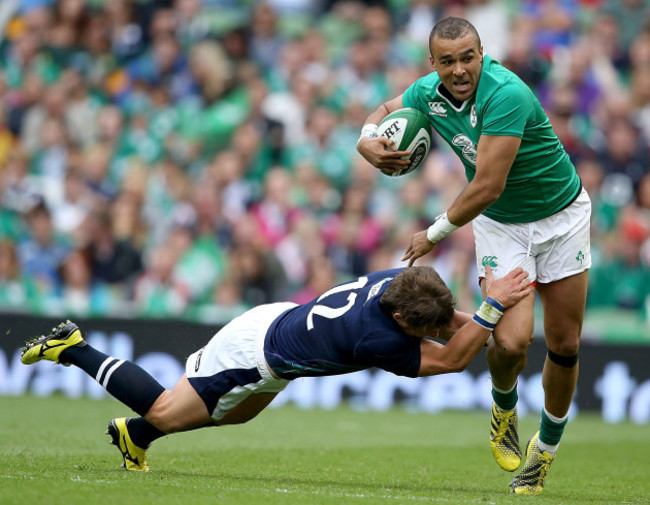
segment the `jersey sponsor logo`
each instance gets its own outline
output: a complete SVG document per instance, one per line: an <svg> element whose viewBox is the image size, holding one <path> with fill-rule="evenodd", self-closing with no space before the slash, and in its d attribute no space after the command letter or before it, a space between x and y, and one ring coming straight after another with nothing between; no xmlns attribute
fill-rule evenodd
<svg viewBox="0 0 650 505"><path fill-rule="evenodd" d="M461 147L462 151L462 156L473 165L476 166L477 152L476 146L467 135L463 134L458 134L453 137L452 142L455 146Z"/></svg>
<svg viewBox="0 0 650 505"><path fill-rule="evenodd" d="M477 105L473 104L470 110L470 123L472 127L476 127L477 123L477 117L476 106Z"/></svg>
<svg viewBox="0 0 650 505"><path fill-rule="evenodd" d="M364 305L372 298L377 295L381 288L386 282L390 282L393 278L394 277L389 277L383 279L377 283L373 285L370 289L365 302L364 301Z"/></svg>
<svg viewBox="0 0 650 505"><path fill-rule="evenodd" d="M401 130L399 126L399 121L395 121L390 125L388 126L382 136L386 137L384 138L390 139L397 134Z"/></svg>
<svg viewBox="0 0 650 505"><path fill-rule="evenodd" d="M498 264L497 261L499 259L495 256L491 256L487 255L482 257L481 263L484 268L489 265L490 267L494 269L498 268Z"/></svg>
<svg viewBox="0 0 650 505"><path fill-rule="evenodd" d="M429 102L428 105L430 109L430 114L437 116L443 117L447 117L447 112L445 107L443 103L441 102Z"/></svg>

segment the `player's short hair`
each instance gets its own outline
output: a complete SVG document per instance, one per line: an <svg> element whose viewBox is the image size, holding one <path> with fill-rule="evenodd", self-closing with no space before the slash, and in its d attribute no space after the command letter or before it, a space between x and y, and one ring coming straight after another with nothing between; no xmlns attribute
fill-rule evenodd
<svg viewBox="0 0 650 505"><path fill-rule="evenodd" d="M433 268L426 266L414 266L403 270L392 280L380 299L381 306L391 314L399 312L404 322L411 328L441 328L449 326L453 320L455 301L451 291Z"/></svg>
<svg viewBox="0 0 650 505"><path fill-rule="evenodd" d="M476 37L479 47L481 47L481 40L477 30L470 22L465 19L456 17L446 17L434 25L430 33L429 40L429 47L431 48L433 40L436 37L447 40L453 40L465 36L468 32L473 34Z"/></svg>

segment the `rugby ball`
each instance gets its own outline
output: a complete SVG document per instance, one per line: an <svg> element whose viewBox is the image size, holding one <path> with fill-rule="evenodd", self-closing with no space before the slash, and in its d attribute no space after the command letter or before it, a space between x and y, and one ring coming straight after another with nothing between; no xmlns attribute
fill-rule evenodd
<svg viewBox="0 0 650 505"><path fill-rule="evenodd" d="M391 113L384 118L378 126L377 135L394 141L394 149L400 151L411 151L410 156L401 157L412 162L406 167L394 172L381 171L385 174L391 176L401 176L411 172L420 166L430 151L431 141L431 130L429 121L426 115L417 109L411 108L402 108Z"/></svg>

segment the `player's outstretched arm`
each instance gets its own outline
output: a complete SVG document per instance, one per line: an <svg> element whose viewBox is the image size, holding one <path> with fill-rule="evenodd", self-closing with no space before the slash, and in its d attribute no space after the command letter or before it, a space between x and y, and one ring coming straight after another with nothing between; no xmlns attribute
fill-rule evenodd
<svg viewBox="0 0 650 505"><path fill-rule="evenodd" d="M377 136L376 132L379 124L387 115L399 109L403 108L402 95L396 97L382 104L369 115L364 124L357 145L358 152L370 163L377 168L389 172L406 168L411 162L407 159L401 157L410 155L410 151L394 151L394 141L386 138Z"/></svg>
<svg viewBox="0 0 650 505"><path fill-rule="evenodd" d="M486 209L499 198L505 187L507 179L521 144L521 138L513 136L500 136L482 135L479 140L477 148L476 171L474 178L465 187L447 211L448 219L457 226L462 226L472 220Z"/></svg>
<svg viewBox="0 0 650 505"><path fill-rule="evenodd" d="M524 298L532 290L527 272L520 268L514 269L501 279L494 280L491 268L487 265L486 270L487 294L495 303L494 306L485 301L472 320L463 325L453 336L445 346L428 340L423 340L421 344L421 359L419 376L427 376L462 371L474 358L482 348L493 330L490 326L496 323L500 317L495 305L499 305L505 310Z"/></svg>
<svg viewBox="0 0 650 505"><path fill-rule="evenodd" d="M459 227L450 222L446 212L436 217L433 224L427 229L416 233L412 236L409 246L400 261L407 261L410 268L418 258L430 252L440 240L450 233L456 230Z"/></svg>
<svg viewBox="0 0 650 505"><path fill-rule="evenodd" d="M427 234L427 229L414 234L411 238L409 245L403 256L401 257L401 261L408 261L408 266L411 267L417 259L427 254L435 247L436 243L429 241Z"/></svg>
<svg viewBox="0 0 650 505"><path fill-rule="evenodd" d="M451 324L447 327L441 329L438 335L438 338L448 341L459 329L472 319L472 314L455 310L453 319Z"/></svg>
<svg viewBox="0 0 650 505"><path fill-rule="evenodd" d="M497 200L503 191L511 168L521 143L521 139L513 136L492 136L482 135L479 141L477 151L476 174L445 213L438 216L432 225L427 229L414 234L406 251L401 260L408 261L408 266L412 266L418 258L429 253L440 240L459 227L471 221Z"/></svg>

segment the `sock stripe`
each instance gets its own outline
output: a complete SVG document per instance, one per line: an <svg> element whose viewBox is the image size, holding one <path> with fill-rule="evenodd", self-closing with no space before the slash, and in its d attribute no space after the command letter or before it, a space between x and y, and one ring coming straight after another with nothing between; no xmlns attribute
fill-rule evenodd
<svg viewBox="0 0 650 505"><path fill-rule="evenodd" d="M105 377L101 383L102 386L107 389L107 385L109 380L111 376L115 371L118 368L126 361L124 360L119 360L118 362L110 366L110 368L107 372Z"/></svg>
<svg viewBox="0 0 650 505"><path fill-rule="evenodd" d="M65 359L82 370L92 378L111 395L131 409L141 415L145 415L158 398L165 390L161 384L145 370L131 361L108 355L94 348L89 344L83 347L68 347Z"/></svg>
<svg viewBox="0 0 650 505"><path fill-rule="evenodd" d="M555 424L565 424L568 419L568 413L563 416L564 417L558 417L551 414L544 406L543 411L544 415Z"/></svg>
<svg viewBox="0 0 650 505"><path fill-rule="evenodd" d="M507 389L501 389L492 384L492 389L497 392L501 394L506 394L510 393L515 389L516 389L518 385L518 381L515 381L515 382L511 388Z"/></svg>
<svg viewBox="0 0 650 505"><path fill-rule="evenodd" d="M102 384L102 383L101 379L104 372L108 365L113 362L117 359L109 356L104 360L99 368L95 377L95 379L98 383Z"/></svg>

